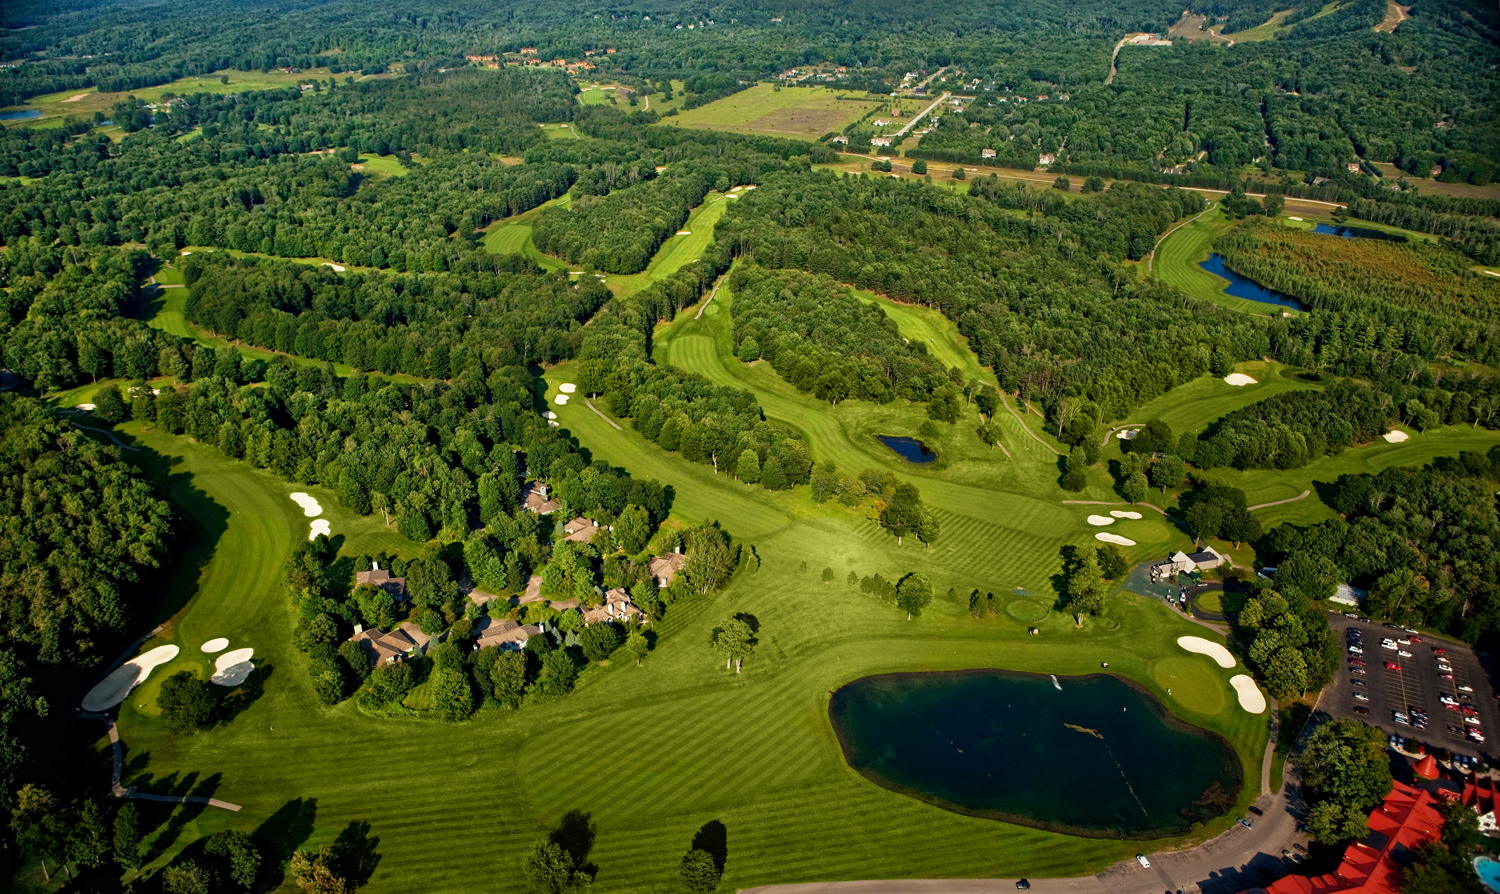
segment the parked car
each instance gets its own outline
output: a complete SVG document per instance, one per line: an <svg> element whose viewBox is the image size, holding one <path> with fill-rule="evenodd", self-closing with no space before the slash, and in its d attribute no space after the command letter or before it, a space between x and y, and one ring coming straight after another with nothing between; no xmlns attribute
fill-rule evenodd
<svg viewBox="0 0 1500 894"><path fill-rule="evenodd" d="M1257 807L1252 805L1248 808L1250 812L1259 817L1264 815L1262 810Z"/></svg>
<svg viewBox="0 0 1500 894"><path fill-rule="evenodd" d="M1355 655L1362 655L1363 651L1362 647L1355 645L1349 645L1348 648L1348 653Z"/></svg>
<svg viewBox="0 0 1500 894"><path fill-rule="evenodd" d="M1367 687L1366 681L1357 679L1350 679L1351 685L1363 687Z"/></svg>
<svg viewBox="0 0 1500 894"><path fill-rule="evenodd" d="M1392 662L1385 662L1385 668L1389 670L1400 671L1401 667L1397 664Z"/></svg>
<svg viewBox="0 0 1500 894"><path fill-rule="evenodd" d="M1412 653L1404 650L1398 650L1398 657L1408 658L1413 657Z"/></svg>
<svg viewBox="0 0 1500 894"><path fill-rule="evenodd" d="M1361 715L1367 716L1369 713L1369 709L1362 706L1355 706L1354 710L1356 714Z"/></svg>
<svg viewBox="0 0 1500 894"><path fill-rule="evenodd" d="M1137 862L1144 868L1149 868L1151 864L1146 856L1142 854L1137 854L1136 857Z"/></svg>
<svg viewBox="0 0 1500 894"><path fill-rule="evenodd" d="M1025 879L1021 879L1016 882L1016 888L1019 890L1029 890L1030 888L1029 880Z"/></svg>
<svg viewBox="0 0 1500 894"><path fill-rule="evenodd" d="M1460 685L1456 688L1461 692L1470 693L1474 692L1473 687L1466 684L1464 685Z"/></svg>
<svg viewBox="0 0 1500 894"><path fill-rule="evenodd" d="M1355 667L1350 669L1350 673L1358 675L1365 675L1367 674L1366 670L1362 667Z"/></svg>
<svg viewBox="0 0 1500 894"><path fill-rule="evenodd" d="M1356 701L1367 702L1369 701L1369 696L1363 693L1359 692L1353 693L1353 697Z"/></svg>
<svg viewBox="0 0 1500 894"><path fill-rule="evenodd" d="M1249 829L1253 828L1253 824L1249 819L1245 817L1241 817L1238 821L1240 825L1244 826L1245 828Z"/></svg>

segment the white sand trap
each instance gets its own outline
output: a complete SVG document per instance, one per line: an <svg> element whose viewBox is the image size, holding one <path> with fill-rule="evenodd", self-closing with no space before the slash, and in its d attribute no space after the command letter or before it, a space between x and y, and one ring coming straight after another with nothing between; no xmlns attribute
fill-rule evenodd
<svg viewBox="0 0 1500 894"><path fill-rule="evenodd" d="M1236 690L1241 708L1249 713L1260 714L1265 712L1267 705L1264 694L1259 690L1250 676L1243 674L1231 677L1230 684Z"/></svg>
<svg viewBox="0 0 1500 894"><path fill-rule="evenodd" d="M558 417L556 413L552 411L548 411L544 414L546 419L551 420L556 420Z"/></svg>
<svg viewBox="0 0 1500 894"><path fill-rule="evenodd" d="M573 276L581 276L585 271L580 270L576 271L568 271L568 275Z"/></svg>
<svg viewBox="0 0 1500 894"><path fill-rule="evenodd" d="M1092 525L1099 526L1109 525L1113 523L1114 519L1108 516L1093 515L1089 515L1087 519L1088 523Z"/></svg>
<svg viewBox="0 0 1500 894"><path fill-rule="evenodd" d="M1177 639L1178 645L1189 652L1206 655L1214 660L1220 667L1231 668L1235 666L1236 661L1232 654L1223 645L1195 636L1182 636Z"/></svg>
<svg viewBox="0 0 1500 894"><path fill-rule="evenodd" d="M311 524L310 529L309 540L314 540L318 535L331 536L330 522L325 519L316 519Z"/></svg>
<svg viewBox="0 0 1500 894"><path fill-rule="evenodd" d="M570 394L575 393L576 389L576 385L573 383L563 383L559 385L559 391L563 393Z"/></svg>
<svg viewBox="0 0 1500 894"><path fill-rule="evenodd" d="M1390 443L1400 443L1409 440L1409 434L1398 430L1394 430L1383 435L1384 440Z"/></svg>
<svg viewBox="0 0 1500 894"><path fill-rule="evenodd" d="M1289 220L1301 222L1303 219L1299 217L1291 216L1289 216Z"/></svg>
<svg viewBox="0 0 1500 894"><path fill-rule="evenodd" d="M254 664L250 661L254 653L253 648L242 648L225 653L217 658L215 664L215 672L210 679L213 683L225 686L237 686L243 683L254 669Z"/></svg>
<svg viewBox="0 0 1500 894"><path fill-rule="evenodd" d="M1256 384L1258 381L1247 375L1240 373L1234 373L1225 377L1223 381L1232 386L1241 386L1251 384Z"/></svg>
<svg viewBox="0 0 1500 894"><path fill-rule="evenodd" d="M1128 519L1133 519L1138 520L1142 518L1142 514L1134 511L1112 510L1109 514L1115 518Z"/></svg>
<svg viewBox="0 0 1500 894"><path fill-rule="evenodd" d="M682 236L691 235L691 231L687 230L680 230L676 231L676 235Z"/></svg>
<svg viewBox="0 0 1500 894"><path fill-rule="evenodd" d="M565 394L559 394L554 399L554 403L558 405L566 405L569 400L569 396Z"/></svg>
<svg viewBox="0 0 1500 894"><path fill-rule="evenodd" d="M86 711L95 712L104 711L122 702L132 689L146 679L154 668L175 658L180 651L177 645L165 645L156 648L127 662L110 674L87 694L81 702L81 707Z"/></svg>
<svg viewBox="0 0 1500 894"><path fill-rule="evenodd" d="M1127 430L1123 430L1116 433L1116 438L1122 440L1132 440L1136 438L1140 431L1139 429L1129 429Z"/></svg>
<svg viewBox="0 0 1500 894"><path fill-rule="evenodd" d="M79 93L81 94L76 94L62 100L60 102L66 103L77 102L90 94L87 93Z"/></svg>
<svg viewBox="0 0 1500 894"><path fill-rule="evenodd" d="M724 197L730 199L737 199L741 196L737 194L730 194Z"/></svg>
<svg viewBox="0 0 1500 894"><path fill-rule="evenodd" d="M201 645L201 651L205 653L216 653L224 650L228 645L230 641L226 638L220 637L209 640Z"/></svg>
<svg viewBox="0 0 1500 894"><path fill-rule="evenodd" d="M93 403L81 403L76 405L77 409L90 412L94 410L96 405Z"/></svg>
<svg viewBox="0 0 1500 894"><path fill-rule="evenodd" d="M302 508L306 517L316 517L322 514L322 509L318 500L305 493L298 492L290 494L290 498Z"/></svg>
<svg viewBox="0 0 1500 894"><path fill-rule="evenodd" d="M1122 536L1110 533L1101 533L1096 533L1095 538L1098 540L1123 546L1136 546L1136 541Z"/></svg>
<svg viewBox="0 0 1500 894"><path fill-rule="evenodd" d="M325 262L320 266L326 266L332 268L336 272L345 272L346 268L341 265L329 262Z"/></svg>

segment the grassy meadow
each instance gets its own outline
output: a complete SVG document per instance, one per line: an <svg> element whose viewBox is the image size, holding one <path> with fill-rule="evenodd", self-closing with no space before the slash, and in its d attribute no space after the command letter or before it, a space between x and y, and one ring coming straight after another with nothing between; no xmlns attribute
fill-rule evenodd
<svg viewBox="0 0 1500 894"><path fill-rule="evenodd" d="M826 88L782 87L778 85L763 83L694 109L685 111L661 123L687 128L729 131L801 139L814 139L831 131L838 131L882 103L854 97L864 92Z"/></svg>

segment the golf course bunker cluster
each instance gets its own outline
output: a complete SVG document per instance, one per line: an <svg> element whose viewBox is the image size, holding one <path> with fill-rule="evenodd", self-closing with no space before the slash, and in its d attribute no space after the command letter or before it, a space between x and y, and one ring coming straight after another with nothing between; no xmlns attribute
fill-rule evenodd
<svg viewBox="0 0 1500 894"><path fill-rule="evenodd" d="M179 650L177 645L170 644L157 647L127 662L112 672L90 690L80 703L84 711L101 712L120 704L134 688L146 680L154 668L171 661L178 656Z"/></svg>

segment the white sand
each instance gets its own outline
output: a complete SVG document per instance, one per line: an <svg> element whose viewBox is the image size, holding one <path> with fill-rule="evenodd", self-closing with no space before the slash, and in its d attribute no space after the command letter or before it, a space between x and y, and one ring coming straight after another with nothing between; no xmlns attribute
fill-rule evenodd
<svg viewBox="0 0 1500 894"><path fill-rule="evenodd" d="M1265 712L1267 705L1264 694L1258 689L1250 676L1243 674L1231 677L1230 684L1236 690L1241 708L1249 713L1260 714Z"/></svg>
<svg viewBox="0 0 1500 894"><path fill-rule="evenodd" d="M1137 542L1122 536L1110 533L1101 533L1096 533L1095 538L1098 540L1124 546L1135 546Z"/></svg>
<svg viewBox="0 0 1500 894"><path fill-rule="evenodd" d="M81 702L83 710L93 712L104 711L122 702L132 689L146 679L154 668L175 658L180 651L177 645L165 645L156 648L127 662L110 674L87 694Z"/></svg>
<svg viewBox="0 0 1500 894"><path fill-rule="evenodd" d="M559 385L559 391L568 394L573 394L576 390L576 385L573 383L563 383Z"/></svg>
<svg viewBox="0 0 1500 894"><path fill-rule="evenodd" d="M302 508L306 517L316 517L322 514L322 508L318 500L305 493L298 492L290 494L290 498Z"/></svg>
<svg viewBox="0 0 1500 894"><path fill-rule="evenodd" d="M1398 430L1394 430L1383 435L1384 440L1390 443L1400 443L1409 440L1409 434Z"/></svg>
<svg viewBox="0 0 1500 894"><path fill-rule="evenodd" d="M585 271L578 270L580 271L568 271L568 275L573 276L581 276Z"/></svg>
<svg viewBox="0 0 1500 894"><path fill-rule="evenodd" d="M314 540L320 534L327 536L331 536L330 522L325 519L316 519L311 524L310 529L309 540Z"/></svg>
<svg viewBox="0 0 1500 894"><path fill-rule="evenodd" d="M93 403L81 403L76 405L77 409L85 411L93 411L96 405Z"/></svg>
<svg viewBox="0 0 1500 894"><path fill-rule="evenodd" d="M1240 373L1234 373L1225 377L1223 381L1232 386L1241 386L1251 384L1256 384L1258 381L1247 375Z"/></svg>
<svg viewBox="0 0 1500 894"><path fill-rule="evenodd" d="M737 194L732 194L725 196L725 198L732 199L737 199L741 196Z"/></svg>
<svg viewBox="0 0 1500 894"><path fill-rule="evenodd" d="M691 235L691 231L687 230L680 230L676 231L676 235L682 236Z"/></svg>
<svg viewBox="0 0 1500 894"><path fill-rule="evenodd" d="M1142 514L1134 511L1112 510L1109 514L1115 518L1130 519L1138 520L1142 518Z"/></svg>
<svg viewBox="0 0 1500 894"><path fill-rule="evenodd" d="M224 653L215 661L215 672L210 679L211 682L224 686L237 686L243 683L254 669L254 664L250 661L255 651L251 648L243 648Z"/></svg>
<svg viewBox="0 0 1500 894"><path fill-rule="evenodd" d="M1303 219L1299 217L1291 216L1289 216L1289 220L1301 222Z"/></svg>
<svg viewBox="0 0 1500 894"><path fill-rule="evenodd" d="M554 403L558 405L566 405L569 400L569 396L565 394L559 394L554 399Z"/></svg>
<svg viewBox="0 0 1500 894"><path fill-rule="evenodd" d="M1114 520L1113 518L1107 516L1093 515L1089 515L1087 520L1090 525L1101 526L1112 524Z"/></svg>
<svg viewBox="0 0 1500 894"><path fill-rule="evenodd" d="M556 413L552 411L547 411L544 415L546 419L551 420L556 420L558 417Z"/></svg>
<svg viewBox="0 0 1500 894"><path fill-rule="evenodd" d="M222 651L228 646L229 640L226 638L220 637L209 640L200 647L202 652L211 654Z"/></svg>
<svg viewBox="0 0 1500 894"><path fill-rule="evenodd" d="M1122 440L1133 440L1139 433L1140 429L1130 429L1126 430L1123 430L1116 433L1116 438Z"/></svg>
<svg viewBox="0 0 1500 894"><path fill-rule="evenodd" d="M1231 668L1235 666L1236 661L1232 654L1223 645L1195 636L1182 636L1177 639L1178 645L1189 652L1206 655L1213 659L1220 667Z"/></svg>
<svg viewBox="0 0 1500 894"><path fill-rule="evenodd" d="M81 94L76 94L62 100L60 102L66 103L77 102L90 94L87 93L79 93Z"/></svg>

